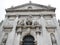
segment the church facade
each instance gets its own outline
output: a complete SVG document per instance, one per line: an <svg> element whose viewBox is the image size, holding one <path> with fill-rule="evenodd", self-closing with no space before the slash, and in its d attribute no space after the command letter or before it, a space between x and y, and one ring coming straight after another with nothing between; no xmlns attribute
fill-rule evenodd
<svg viewBox="0 0 60 45"><path fill-rule="evenodd" d="M55 12L56 8L49 6L42 5L33 3L29 2L31 3L28 3L14 7L13 7L6 9L6 11L5 20L3 21L1 26L0 27L0 45L60 45L60 28L59 23L56 19L56 15Z"/></svg>

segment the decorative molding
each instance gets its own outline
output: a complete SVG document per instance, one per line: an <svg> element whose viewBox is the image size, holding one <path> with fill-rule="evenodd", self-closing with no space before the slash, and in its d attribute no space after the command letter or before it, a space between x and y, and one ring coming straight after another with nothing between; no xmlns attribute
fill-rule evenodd
<svg viewBox="0 0 60 45"><path fill-rule="evenodd" d="M3 31L6 33L7 33L11 32L13 27L3 27Z"/></svg>
<svg viewBox="0 0 60 45"><path fill-rule="evenodd" d="M36 16L41 16L50 15L55 16L55 14L33 14L35 15L31 14L33 16L31 17ZM13 16L11 15L16 16L16 13L15 15L11 14L13 15L9 14L9 15L6 14L5 16ZM22 14L18 15L19 16L30 16L28 15L24 15L26 14L22 15L24 14L20 15Z"/></svg>
<svg viewBox="0 0 60 45"><path fill-rule="evenodd" d="M47 11L55 12L55 10L53 9L25 9L23 10L6 10L7 14L9 12L31 12L29 11L34 12L40 11L38 12Z"/></svg>
<svg viewBox="0 0 60 45"><path fill-rule="evenodd" d="M46 29L56 29L58 27L54 26L46 26Z"/></svg>
<svg viewBox="0 0 60 45"><path fill-rule="evenodd" d="M46 27L47 31L51 33L55 32L56 28L57 27Z"/></svg>
<svg viewBox="0 0 60 45"><path fill-rule="evenodd" d="M6 26L8 27L4 26L2 27L5 29L12 29L14 27L12 27L8 26L10 27Z"/></svg>
<svg viewBox="0 0 60 45"><path fill-rule="evenodd" d="M38 27L41 28L43 26L39 25L27 25L21 26L23 25L17 25L17 27L24 28L34 28Z"/></svg>

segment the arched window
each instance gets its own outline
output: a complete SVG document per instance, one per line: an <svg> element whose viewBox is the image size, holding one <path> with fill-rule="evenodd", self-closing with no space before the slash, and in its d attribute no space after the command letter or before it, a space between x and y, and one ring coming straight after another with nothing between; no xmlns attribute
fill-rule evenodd
<svg viewBox="0 0 60 45"><path fill-rule="evenodd" d="M54 34L52 33L50 34L51 38L52 45L57 45L56 39Z"/></svg>
<svg viewBox="0 0 60 45"><path fill-rule="evenodd" d="M34 37L30 36L32 35L28 35L24 37L23 40L23 45L34 45Z"/></svg>

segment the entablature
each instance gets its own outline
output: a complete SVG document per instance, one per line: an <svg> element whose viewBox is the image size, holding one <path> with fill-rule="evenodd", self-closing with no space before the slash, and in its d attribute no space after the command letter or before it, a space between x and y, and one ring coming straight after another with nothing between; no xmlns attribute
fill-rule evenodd
<svg viewBox="0 0 60 45"><path fill-rule="evenodd" d="M47 19L51 19L56 16L54 15L56 14L31 14L32 18L35 19L33 18L40 19L38 18L44 17L42 18L49 20ZM7 19L12 20L13 20L18 16L18 19L22 20L20 19L23 18L25 19L30 16L30 14L24 15L22 14L21 16L19 13L19 15L14 14L16 15L6 15Z"/></svg>
<svg viewBox="0 0 60 45"><path fill-rule="evenodd" d="M38 12L9 12L5 15L44 15L47 14L45 15L50 14L54 15L56 13L54 12L53 12L49 11L51 12L47 11L40 12L36 11Z"/></svg>
<svg viewBox="0 0 60 45"><path fill-rule="evenodd" d="M48 11L55 12L55 9L26 9L22 10L24 9L20 10L22 9L18 10L13 10L9 9L11 10L6 10L6 12L27 12L25 11L29 12L27 11L31 12L29 11L34 12L32 11L36 12L34 11L40 11L40 12L44 11Z"/></svg>

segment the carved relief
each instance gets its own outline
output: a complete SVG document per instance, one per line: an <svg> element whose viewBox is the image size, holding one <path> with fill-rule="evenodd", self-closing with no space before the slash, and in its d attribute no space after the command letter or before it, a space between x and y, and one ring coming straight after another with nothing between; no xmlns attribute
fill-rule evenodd
<svg viewBox="0 0 60 45"><path fill-rule="evenodd" d="M2 26L5 27L13 27L13 25L14 21L6 21L4 25Z"/></svg>
<svg viewBox="0 0 60 45"><path fill-rule="evenodd" d="M27 25L32 25L32 21L28 20L26 22Z"/></svg>
<svg viewBox="0 0 60 45"><path fill-rule="evenodd" d="M29 17L27 19L26 24L28 25L32 25L32 18L31 20L32 16L30 14Z"/></svg>
<svg viewBox="0 0 60 45"><path fill-rule="evenodd" d="M18 25L20 25L20 26L17 26L18 28L17 28L17 32L20 32L20 29L21 29L22 32L22 34L23 32L31 33L31 30L41 33L41 30L40 29L41 29L41 26L38 21L35 21L33 22L33 20L32 20L32 15L30 15L26 18L26 20L18 21ZM19 29L19 28L21 28ZM22 26L23 25L23 26ZM37 29L38 28L38 29Z"/></svg>
<svg viewBox="0 0 60 45"><path fill-rule="evenodd" d="M46 26L57 26L55 25L56 23L52 20L46 20ZM54 23L53 24L53 22L54 22Z"/></svg>
<svg viewBox="0 0 60 45"><path fill-rule="evenodd" d="M22 34L22 29L20 28L16 28L16 33L18 34Z"/></svg>
<svg viewBox="0 0 60 45"><path fill-rule="evenodd" d="M20 25L24 25L24 20L20 21L19 20L17 24Z"/></svg>

